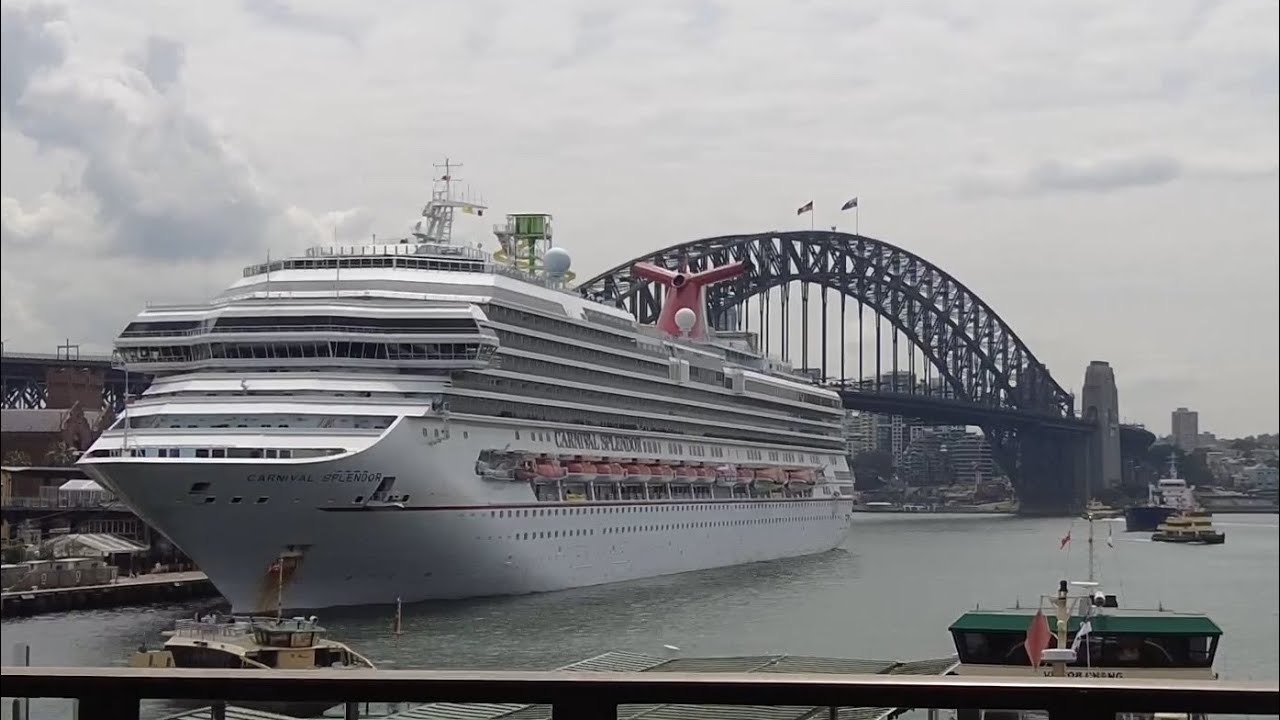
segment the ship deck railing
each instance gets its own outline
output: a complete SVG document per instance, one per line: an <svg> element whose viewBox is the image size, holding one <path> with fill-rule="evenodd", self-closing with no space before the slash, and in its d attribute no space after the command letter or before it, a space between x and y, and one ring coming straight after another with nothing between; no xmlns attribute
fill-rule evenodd
<svg viewBox="0 0 1280 720"><path fill-rule="evenodd" d="M799 720L834 717L849 720L888 718L905 709L994 709L1040 711L1052 720L1113 718L1122 713L1152 713L1275 715L1280 709L1280 691L1275 683L1141 679L1044 678L1028 672L1025 677L950 677L871 674L740 672L647 672L319 670L233 670L60 667L5 667L1 674L5 697L76 699L79 720L138 720L143 699L213 702L209 717L227 717L226 707L239 701L324 702L344 706L346 718L359 718L360 707L368 703L449 703L408 709L403 717L504 718L527 720L593 720L646 717ZM431 707L450 709L450 715L432 715Z"/></svg>

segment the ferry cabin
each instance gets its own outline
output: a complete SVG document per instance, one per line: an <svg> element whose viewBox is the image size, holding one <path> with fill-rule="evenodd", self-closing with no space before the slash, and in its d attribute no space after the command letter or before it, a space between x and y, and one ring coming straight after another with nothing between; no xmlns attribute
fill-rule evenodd
<svg viewBox="0 0 1280 720"><path fill-rule="evenodd" d="M1106 678L1154 677L1190 679L1216 679L1213 665L1222 631L1211 619L1203 615L1159 611L1116 610L1089 618L1091 630L1077 651L1077 660L1068 667L1067 676ZM971 610L950 626L960 663L955 673L974 675L1024 675L1031 664L1023 643L1036 612L1033 608L1003 611ZM1068 625L1068 648L1085 618L1077 615L1070 618ZM1051 609L1046 611L1051 627L1057 627ZM1040 671L1047 676L1053 673L1051 666L1043 665ZM1057 648L1056 635L1049 647Z"/></svg>

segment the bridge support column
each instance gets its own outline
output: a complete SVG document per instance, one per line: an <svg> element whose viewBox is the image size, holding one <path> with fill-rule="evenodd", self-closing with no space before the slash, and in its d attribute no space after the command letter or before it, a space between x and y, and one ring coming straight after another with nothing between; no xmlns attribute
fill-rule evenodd
<svg viewBox="0 0 1280 720"><path fill-rule="evenodd" d="M1114 373L1109 364L1103 361L1092 361L1086 370L1082 394L1081 416L1094 423L1095 429L1090 438L1088 460L1089 466L1087 495L1092 496L1101 490L1119 487L1122 481L1122 473L1118 394Z"/></svg>

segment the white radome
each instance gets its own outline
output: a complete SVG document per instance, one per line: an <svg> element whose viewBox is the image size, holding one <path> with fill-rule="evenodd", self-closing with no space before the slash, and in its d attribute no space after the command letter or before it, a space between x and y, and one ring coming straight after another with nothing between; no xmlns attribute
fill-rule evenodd
<svg viewBox="0 0 1280 720"><path fill-rule="evenodd" d="M682 333L686 334L692 330L697 320L697 314L691 309L686 307L678 309L674 316L675 323Z"/></svg>
<svg viewBox="0 0 1280 720"><path fill-rule="evenodd" d="M563 275L568 272L571 266L571 256L569 252L563 248L557 247L552 247L546 251L543 259L544 267L547 273L553 275Z"/></svg>

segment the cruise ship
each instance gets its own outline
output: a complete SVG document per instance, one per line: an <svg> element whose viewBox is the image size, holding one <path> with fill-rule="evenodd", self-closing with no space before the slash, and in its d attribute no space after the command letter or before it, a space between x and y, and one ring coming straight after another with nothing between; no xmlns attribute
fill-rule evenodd
<svg viewBox="0 0 1280 720"><path fill-rule="evenodd" d="M840 398L759 352L755 335L707 328L705 288L743 271L735 264L693 274L681 268L637 267L636 271L667 285L667 301L657 327L640 326L628 312L572 292L569 254L552 244L550 215L510 215L494 229L498 244L493 254L454 239L455 215L483 217L485 205L456 195L448 169L407 237L358 245L311 248L303 255L247 266L241 278L206 304L146 307L116 340L117 362L155 378L81 458L80 465L192 558L238 612L390 603L540 592L814 554L842 545L850 529L854 482L842 448Z"/></svg>

